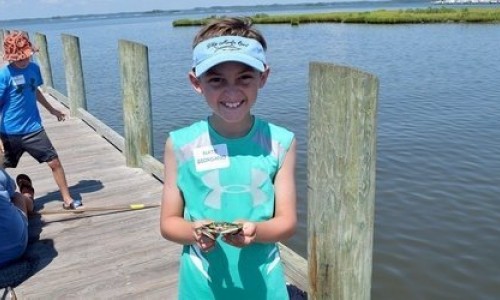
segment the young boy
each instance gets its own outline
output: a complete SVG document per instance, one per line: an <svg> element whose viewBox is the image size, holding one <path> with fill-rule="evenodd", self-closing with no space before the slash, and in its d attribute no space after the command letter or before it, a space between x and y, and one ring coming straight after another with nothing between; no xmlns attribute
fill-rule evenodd
<svg viewBox="0 0 500 300"><path fill-rule="evenodd" d="M69 192L64 170L56 152L44 130L37 105L37 101L60 121L65 120L65 114L51 106L39 89L43 82L39 67L30 60L36 50L32 45L25 33L13 31L4 38L4 59L10 63L0 69L0 110L1 114L0 131L1 140L0 149L5 157L4 167L16 167L23 153L27 152L40 163L46 162L49 166L62 195L64 209L75 209L83 205L81 200L73 200Z"/></svg>
<svg viewBox="0 0 500 300"><path fill-rule="evenodd" d="M283 268L276 243L287 239L293 235L296 225L296 193L294 176L296 144L293 133L283 128L267 122L252 115L250 110L256 101L258 90L265 85L270 70L265 58L266 42L262 35L252 27L249 19L229 18L214 21L201 29L194 40L193 59L193 68L189 74L189 79L195 91L204 97L212 112L208 118L176 131L171 132L165 147L165 177L160 220L161 233L167 239L184 245L180 263L179 288L179 299L288 299ZM217 236L217 232L207 235L206 224L225 227L223 222L236 223L242 228Z"/></svg>

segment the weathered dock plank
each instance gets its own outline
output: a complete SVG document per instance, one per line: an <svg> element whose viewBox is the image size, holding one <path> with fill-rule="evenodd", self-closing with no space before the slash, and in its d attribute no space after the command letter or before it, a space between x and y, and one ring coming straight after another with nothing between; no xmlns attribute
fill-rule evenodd
<svg viewBox="0 0 500 300"><path fill-rule="evenodd" d="M26 257L35 263L35 273L15 288L18 299L122 299L128 297L154 299L176 299L178 263L181 246L164 240L159 233L159 207L149 209L128 211L95 211L76 214L63 212L61 198L48 165L39 164L25 153L16 169L7 169L13 177L20 173L26 173L32 178L36 193L36 209L40 213L30 218L30 244ZM71 195L82 198L87 208L120 207L135 203L155 205L160 204L162 183L141 169L125 167L125 158L120 152L81 120L74 118L59 123L42 108L45 128L59 154L66 172ZM53 99L49 99L54 106L67 110ZM62 212L44 215L44 212Z"/></svg>

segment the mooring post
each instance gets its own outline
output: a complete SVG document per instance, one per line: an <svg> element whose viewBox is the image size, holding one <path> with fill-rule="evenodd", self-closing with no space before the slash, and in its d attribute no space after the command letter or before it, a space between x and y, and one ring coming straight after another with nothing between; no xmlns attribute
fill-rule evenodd
<svg viewBox="0 0 500 300"><path fill-rule="evenodd" d="M78 116L78 109L80 108L87 109L87 105L84 80L81 55L79 38L75 36L65 34L61 34L64 52L64 61L67 90L67 95L69 102L70 114L73 116Z"/></svg>
<svg viewBox="0 0 500 300"><path fill-rule="evenodd" d="M40 33L35 33L35 45L39 48L38 57L38 61L41 71L44 84L45 91L47 87L53 87L53 79L51 66L46 36Z"/></svg>
<svg viewBox="0 0 500 300"><path fill-rule="evenodd" d="M152 128L151 119L152 114L148 55L148 48L141 44L124 40L119 40L120 69L123 103L125 149L124 154L126 158L126 165L132 167L141 167L142 163L142 156L148 154L153 156Z"/></svg>
<svg viewBox="0 0 500 300"><path fill-rule="evenodd" d="M371 285L374 220L376 149L376 114L379 82L375 76L352 68L322 63L310 63L310 112L308 158L308 253L309 296L313 299L344 300L363 300L370 299Z"/></svg>

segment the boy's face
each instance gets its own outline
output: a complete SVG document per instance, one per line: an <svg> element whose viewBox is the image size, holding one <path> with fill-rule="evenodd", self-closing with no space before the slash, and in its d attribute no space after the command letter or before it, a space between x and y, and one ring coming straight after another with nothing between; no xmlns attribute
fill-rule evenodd
<svg viewBox="0 0 500 300"><path fill-rule="evenodd" d="M258 90L265 85L269 72L268 68L262 73L244 64L237 62L224 62L213 67L205 73L200 78L196 78L193 72L189 73L190 80L194 89L205 97L207 103L213 111L213 115L225 123L233 125L239 123L251 121L250 114L250 110L256 101Z"/></svg>
<svg viewBox="0 0 500 300"><path fill-rule="evenodd" d="M19 69L23 69L27 67L30 61L30 58L27 58L20 60L12 62L12 63L15 67Z"/></svg>

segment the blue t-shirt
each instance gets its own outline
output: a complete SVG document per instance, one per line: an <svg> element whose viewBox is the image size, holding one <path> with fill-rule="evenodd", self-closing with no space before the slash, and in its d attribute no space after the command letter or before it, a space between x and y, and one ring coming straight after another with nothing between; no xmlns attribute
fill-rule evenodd
<svg viewBox="0 0 500 300"><path fill-rule="evenodd" d="M37 64L30 62L26 68L22 69L17 68L12 63L0 69L0 109L1 113L0 130L1 133L12 135L15 134L26 134L38 131L43 128L40 115L37 105L36 94L38 86L42 85L43 81L41 75L40 70Z"/></svg>
<svg viewBox="0 0 500 300"><path fill-rule="evenodd" d="M15 191L15 181L6 173L4 169L0 169L0 267L21 256L24 252L27 246L28 238L28 228L27 219L18 208L12 204L11 199Z"/></svg>
<svg viewBox="0 0 500 300"><path fill-rule="evenodd" d="M170 133L177 162L177 184L184 198L184 218L191 221L200 220L227 221L246 220L256 222L268 220L274 216L274 179L285 158L293 139L294 134L283 128L256 118L252 128L245 137L229 139L220 135L205 121L200 121L190 126ZM283 267L278 247L275 243L254 243L241 249L228 244L217 238L215 249L205 254L195 245L184 246L180 262L179 299L239 299L262 299L277 300L288 299Z"/></svg>

